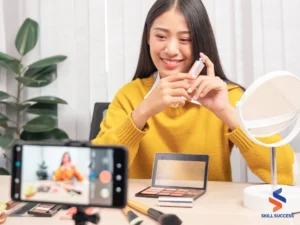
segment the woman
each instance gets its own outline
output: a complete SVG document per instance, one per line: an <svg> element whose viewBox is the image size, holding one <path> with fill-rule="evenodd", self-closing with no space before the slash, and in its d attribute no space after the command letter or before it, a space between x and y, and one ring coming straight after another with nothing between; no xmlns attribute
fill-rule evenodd
<svg viewBox="0 0 300 225"><path fill-rule="evenodd" d="M83 177L79 171L77 170L75 165L71 162L71 158L69 153L67 152L66 151L63 155L61 163L59 168L55 171L54 176L54 180L57 181L71 181L74 177L77 178L78 181L83 181Z"/></svg>
<svg viewBox="0 0 300 225"><path fill-rule="evenodd" d="M151 178L152 164L156 152L191 153L206 154L210 155L209 180L232 181L230 161L230 155L233 145L237 146L252 171L265 182L270 182L270 169L269 150L255 144L248 139L238 125L237 118L234 106L241 97L244 89L227 79L223 71L211 25L205 8L200 0L157 0L148 13L144 28L140 55L133 81L121 88L110 105L105 118L101 124L101 131L91 143L98 144L119 144L126 145L129 150L129 169L131 178ZM294 159L293 151L288 145L278 148L277 154L278 184L293 184L293 172L292 167ZM200 51L200 57L204 59L206 67L196 79L187 73L195 60L199 58ZM190 103L191 99L198 101L201 105ZM275 136L265 141L272 141L280 136ZM180 107L170 107L180 103ZM187 98L186 102L182 97Z"/></svg>

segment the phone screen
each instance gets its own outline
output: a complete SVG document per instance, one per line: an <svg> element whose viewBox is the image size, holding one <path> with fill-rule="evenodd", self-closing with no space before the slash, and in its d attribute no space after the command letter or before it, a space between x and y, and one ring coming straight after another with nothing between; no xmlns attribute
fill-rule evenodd
<svg viewBox="0 0 300 225"><path fill-rule="evenodd" d="M124 150L119 147L96 147L62 146L26 145L15 146L15 165L14 177L12 181L14 185L14 193L12 197L16 200L23 201L27 201L53 203L60 203L74 205L84 205L110 207L118 207L126 204L127 165Z"/></svg>

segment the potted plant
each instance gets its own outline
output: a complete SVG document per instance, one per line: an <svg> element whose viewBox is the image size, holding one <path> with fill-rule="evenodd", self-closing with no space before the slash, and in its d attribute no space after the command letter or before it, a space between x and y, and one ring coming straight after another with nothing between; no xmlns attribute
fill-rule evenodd
<svg viewBox="0 0 300 225"><path fill-rule="evenodd" d="M39 27L37 22L28 17L21 26L17 34L15 41L15 46L20 55L19 60L0 51L0 67L4 67L9 71L8 76L14 76L17 88L16 93L8 93L0 90L0 105L5 105L7 113L0 113L0 148L3 147L5 156L7 156L7 150L13 146L16 140L22 140L29 141L36 140L40 141L52 139L60 140L63 139L68 139L68 135L62 130L57 128L57 104L68 104L64 100L54 96L39 96L25 100L23 94L25 88L40 88L48 85L56 79L57 73L57 64L65 60L67 57L63 55L57 55L39 60L29 65L24 65L23 60L27 53L33 49L37 43L38 39ZM7 174L4 168L0 168L0 174ZM28 115L34 115L34 118Z"/></svg>
<svg viewBox="0 0 300 225"><path fill-rule="evenodd" d="M39 166L39 168L36 173L36 174L38 178L38 180L47 180L48 178L47 168L49 168L46 165L45 161L41 161L43 162L37 166Z"/></svg>

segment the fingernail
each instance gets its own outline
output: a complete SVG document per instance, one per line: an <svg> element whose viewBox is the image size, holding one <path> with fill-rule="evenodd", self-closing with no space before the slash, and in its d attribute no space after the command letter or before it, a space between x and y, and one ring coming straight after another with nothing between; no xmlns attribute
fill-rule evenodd
<svg viewBox="0 0 300 225"><path fill-rule="evenodd" d="M190 88L186 91L189 93L193 92L192 91L192 88Z"/></svg>

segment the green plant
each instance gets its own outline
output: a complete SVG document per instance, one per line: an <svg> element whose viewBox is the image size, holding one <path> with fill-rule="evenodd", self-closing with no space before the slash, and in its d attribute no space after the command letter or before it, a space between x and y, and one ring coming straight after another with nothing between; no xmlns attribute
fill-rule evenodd
<svg viewBox="0 0 300 225"><path fill-rule="evenodd" d="M56 78L57 64L65 60L67 57L62 55L58 55L39 60L29 65L23 65L24 56L34 48L38 40L39 27L37 22L31 19L27 18L22 25L19 30L15 40L15 46L20 54L20 59L15 58L4 53L0 52L0 67L4 67L9 71L8 76L14 74L18 91L14 94L0 91L0 105L6 105L6 115L0 112L0 146L4 149L10 149L17 139L21 139L26 141L35 140L45 140L54 139L59 140L68 138L68 135L62 130L57 128L57 104L67 104L65 100L52 96L41 96L25 100L23 94L25 88L41 88L53 82ZM27 114L32 114L37 115L34 119ZM3 173L1 168L0 173Z"/></svg>
<svg viewBox="0 0 300 225"><path fill-rule="evenodd" d="M38 180L47 180L48 176L47 169L48 168L45 162L46 161L42 161L42 163L38 165L39 167L38 172L37 170L36 174L38 178Z"/></svg>

